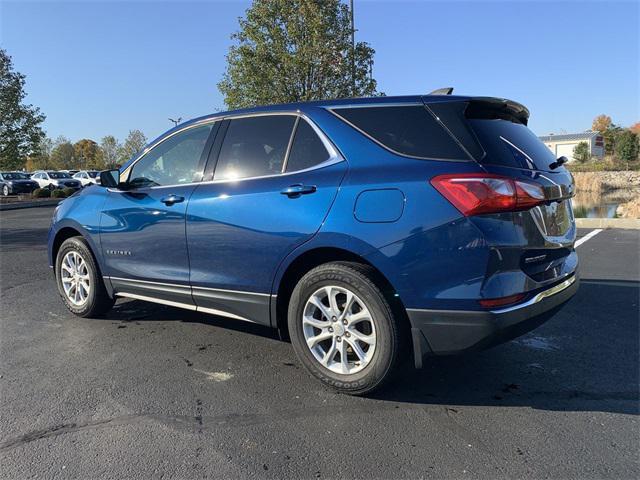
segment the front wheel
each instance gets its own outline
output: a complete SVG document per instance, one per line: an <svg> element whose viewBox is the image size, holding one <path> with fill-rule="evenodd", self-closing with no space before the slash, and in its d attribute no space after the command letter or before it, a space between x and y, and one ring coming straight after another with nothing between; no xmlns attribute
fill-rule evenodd
<svg viewBox="0 0 640 480"><path fill-rule="evenodd" d="M2 192L3 196L9 196L9 189L7 185L4 185L2 189Z"/></svg>
<svg viewBox="0 0 640 480"><path fill-rule="evenodd" d="M288 325L294 350L305 367L326 385L342 393L355 394L365 394L377 389L390 377L397 360L399 347L399 332L398 323L383 293L374 281L376 272L369 266L348 262L335 262L316 267L303 277L293 291L288 312Z"/></svg>
<svg viewBox="0 0 640 480"><path fill-rule="evenodd" d="M73 237L63 241L56 258L56 279L59 292L67 308L76 315L83 317L92 317L106 313L113 305L114 301L108 294L96 263L86 241L80 237Z"/></svg>

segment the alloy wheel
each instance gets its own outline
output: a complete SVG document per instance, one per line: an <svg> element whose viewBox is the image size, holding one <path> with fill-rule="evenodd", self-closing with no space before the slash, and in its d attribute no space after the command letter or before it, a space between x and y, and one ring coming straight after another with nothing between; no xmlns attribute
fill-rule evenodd
<svg viewBox="0 0 640 480"><path fill-rule="evenodd" d="M302 319L304 336L307 346L317 361L326 368L337 374L354 374L365 368L371 361L375 352L376 344L376 334L375 325L369 310L363 301L351 291L345 288L331 285L319 289L310 296L305 305Z"/></svg>
<svg viewBox="0 0 640 480"><path fill-rule="evenodd" d="M80 306L87 302L91 289L91 283L89 271L86 261L78 251L70 251L64 257L61 263L61 270L60 272L62 285L67 298L73 305Z"/></svg>

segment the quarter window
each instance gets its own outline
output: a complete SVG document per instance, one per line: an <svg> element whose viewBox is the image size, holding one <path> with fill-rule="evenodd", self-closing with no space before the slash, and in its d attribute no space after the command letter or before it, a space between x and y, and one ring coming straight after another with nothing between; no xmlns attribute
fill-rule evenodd
<svg viewBox="0 0 640 480"><path fill-rule="evenodd" d="M323 143L309 123L301 118L298 123L287 163L286 170L288 172L303 170L325 162L329 157L329 153Z"/></svg>
<svg viewBox="0 0 640 480"><path fill-rule="evenodd" d="M231 119L222 145L215 171L214 179L224 179L228 180L261 176L281 174L286 153L295 121L295 116L289 115L270 115L235 119Z"/></svg>
<svg viewBox="0 0 640 480"><path fill-rule="evenodd" d="M448 159L468 159L468 157L454 140L427 110L424 106L387 106L381 107L341 108L333 110L336 114L355 126L386 147L401 154L421 158Z"/></svg>
<svg viewBox="0 0 640 480"><path fill-rule="evenodd" d="M213 123L189 129L175 135L162 142L142 157L133 167L128 182L135 187L142 187L184 184L199 181L201 173L200 166L201 160Z"/></svg>

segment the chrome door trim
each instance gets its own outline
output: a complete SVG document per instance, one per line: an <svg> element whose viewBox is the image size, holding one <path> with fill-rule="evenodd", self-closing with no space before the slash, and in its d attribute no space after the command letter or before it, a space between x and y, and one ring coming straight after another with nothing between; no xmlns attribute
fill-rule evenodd
<svg viewBox="0 0 640 480"><path fill-rule="evenodd" d="M235 290L204 287L196 286L192 286L185 284L166 283L153 281L134 279L112 276L105 276L102 277L107 280L112 280L130 282L134 282L144 284L157 285L178 288L182 287L190 290L194 289L198 289L234 293L273 297L277 296L269 293L256 292Z"/></svg>
<svg viewBox="0 0 640 480"><path fill-rule="evenodd" d="M142 295L124 292L116 292L114 295L116 296L135 299L155 303L176 307L194 311L198 310L195 305L185 304L184 303L171 301L154 297L150 297Z"/></svg>

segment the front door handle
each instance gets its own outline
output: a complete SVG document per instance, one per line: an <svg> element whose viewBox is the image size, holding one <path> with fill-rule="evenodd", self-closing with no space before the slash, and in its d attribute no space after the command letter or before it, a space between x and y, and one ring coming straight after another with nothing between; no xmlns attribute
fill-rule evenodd
<svg viewBox="0 0 640 480"><path fill-rule="evenodd" d="M172 194L161 199L161 202L168 206L171 206L176 203L180 203L184 201L184 197L178 195Z"/></svg>
<svg viewBox="0 0 640 480"><path fill-rule="evenodd" d="M280 194L286 195L291 198L299 197L300 195L313 193L317 190L316 186L310 185L295 184L288 187L282 190Z"/></svg>

